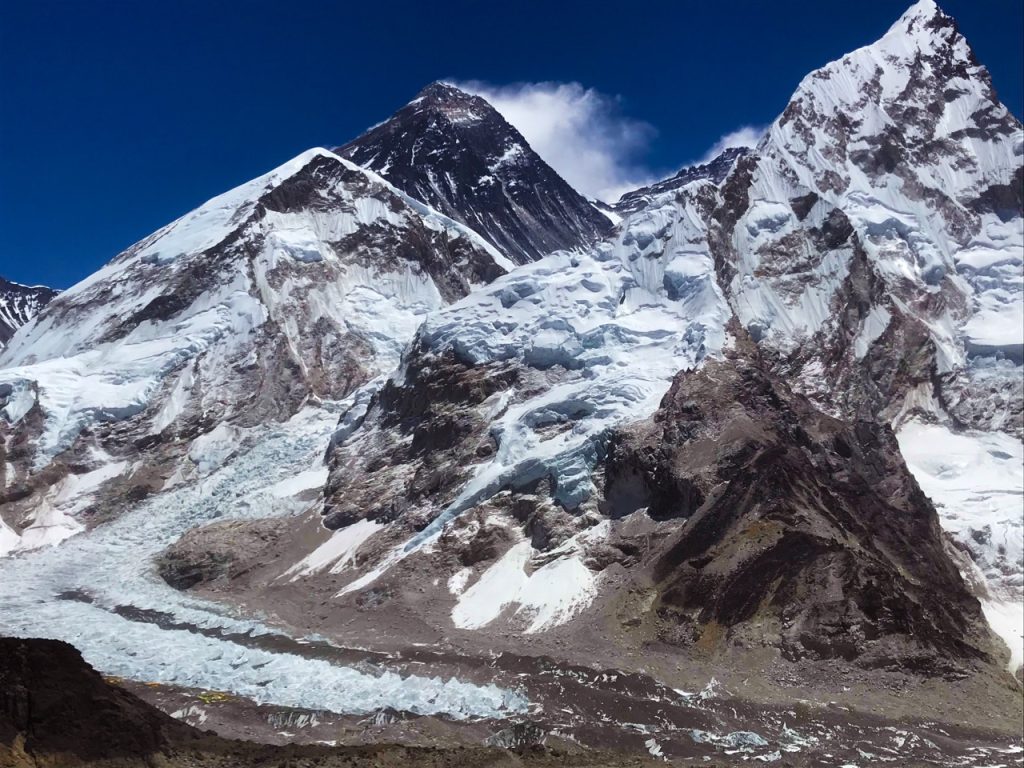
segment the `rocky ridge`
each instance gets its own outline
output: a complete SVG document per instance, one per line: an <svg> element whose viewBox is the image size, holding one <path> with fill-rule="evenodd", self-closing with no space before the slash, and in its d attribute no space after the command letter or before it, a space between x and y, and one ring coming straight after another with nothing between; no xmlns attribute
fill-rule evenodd
<svg viewBox="0 0 1024 768"><path fill-rule="evenodd" d="M708 180L717 185L721 184L731 172L740 159L750 154L751 150L746 147L736 147L725 150L707 162L685 167L674 175L650 185L630 191L622 195L610 209L623 216L638 212L649 205L656 196L679 189L695 181Z"/></svg>
<svg viewBox="0 0 1024 768"><path fill-rule="evenodd" d="M0 350L6 345L17 329L29 321L60 292L44 286L28 286L13 282L0 277Z"/></svg>

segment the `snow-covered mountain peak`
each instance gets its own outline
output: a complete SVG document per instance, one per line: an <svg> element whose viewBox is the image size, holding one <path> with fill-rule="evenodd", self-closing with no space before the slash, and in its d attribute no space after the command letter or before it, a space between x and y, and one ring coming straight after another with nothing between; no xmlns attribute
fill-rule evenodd
<svg viewBox="0 0 1024 768"><path fill-rule="evenodd" d="M463 242L474 255L462 274L451 272L442 280L439 274L450 266L426 261L416 268L436 272L438 288L448 301L464 294L471 282L486 282L513 265L473 231L409 197L376 174L321 148L313 148L260 176L210 200L127 249L101 269L62 294L46 315L17 335L0 357L0 365L20 365L71 355L94 346L147 336L154 325L175 317L203 295L221 277L241 271L260 253L269 255L271 268L283 263L297 264L336 263L339 251L358 243L360 258L369 269L388 269L396 260L386 247L389 232L419 227ZM62 318L81 313L89 319L54 333ZM367 243L360 240L369 231L376 233ZM414 260L424 254L409 254Z"/></svg>
<svg viewBox="0 0 1024 768"><path fill-rule="evenodd" d="M978 63L954 22L930 2L916 4L879 40L805 76L789 104L757 149L757 162L751 169L750 204L744 214L743 236L761 274L768 254L809 217L829 215L829 209L840 209L871 262L873 269L895 288L904 291L909 312L930 293L942 292L947 299L923 311L940 352L939 371L945 373L964 365L964 352L952 327L966 322L967 348L1019 356L1022 299L1015 286L1019 280L1021 227L1019 181L1024 141L1020 123L996 98L987 71ZM793 303L794 287L773 307L740 305L745 318L792 350L800 343L800 335L817 333L828 316L827 298L847 267L831 264L821 268L831 272L813 311L805 306L796 313L781 308ZM741 277L739 292L749 294L754 282Z"/></svg>
<svg viewBox="0 0 1024 768"><path fill-rule="evenodd" d="M261 176L211 200L126 250L95 274L68 290L18 333L0 357L0 435L19 428L30 446L6 465L6 487L18 488L19 504L8 504L5 513L26 531L49 530L45 536L30 534L16 546L28 549L82 530L71 518L105 484L137 483L140 474L156 485L204 471L231 452L249 426L286 420L307 404L340 400L394 367L425 315L504 273L510 262L471 230L404 194L376 175L324 149L313 149ZM76 479L84 468L95 482L83 484ZM125 499L107 500L114 509Z"/></svg>
<svg viewBox="0 0 1024 768"><path fill-rule="evenodd" d="M518 264L531 261L553 251L587 246L611 229L608 219L572 188L530 147L525 138L487 101L447 83L437 82L429 84L410 102L385 121L335 151L377 173L413 197L471 227Z"/></svg>
<svg viewBox="0 0 1024 768"><path fill-rule="evenodd" d="M989 77L954 23L930 1L913 6L883 37L807 75L753 154L741 160L721 187L726 206L717 211L710 237L721 280L736 316L785 380L827 412L845 418L881 419L913 436L917 418L938 430L978 430L966 442L986 443L988 431L1024 435L1024 291L1024 132L1019 121L998 101ZM998 570L1014 547L999 543L1019 534L1020 521L990 505L974 534L964 533L974 512L957 498L951 528L986 573L995 574L988 587L994 595L1010 591L1019 605L1021 560ZM945 478L946 456L916 461ZM924 441L904 441L918 450Z"/></svg>
<svg viewBox="0 0 1024 768"><path fill-rule="evenodd" d="M937 30L955 28L955 22L951 17L944 13L937 3L932 0L919 0L908 8L890 28L886 34L884 40L897 36L928 36Z"/></svg>

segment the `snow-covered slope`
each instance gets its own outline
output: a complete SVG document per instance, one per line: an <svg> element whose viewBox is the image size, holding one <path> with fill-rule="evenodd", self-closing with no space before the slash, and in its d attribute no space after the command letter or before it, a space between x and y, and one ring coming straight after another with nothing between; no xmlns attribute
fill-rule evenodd
<svg viewBox="0 0 1024 768"><path fill-rule="evenodd" d="M817 389L820 401L852 410L865 406L892 416L926 407L932 398L963 423L1021 433L1020 366L1024 341L1024 293L1021 289L1024 240L1021 193L1024 134L1020 124L995 97L988 75L950 19L929 0L913 5L882 39L807 76L752 158L742 161L727 184L737 203L722 218L718 246L729 263L724 278L740 321L782 357L808 390ZM911 361L902 375L891 366L901 360ZM835 403L836 389L849 400Z"/></svg>
<svg viewBox="0 0 1024 768"><path fill-rule="evenodd" d="M33 318L51 300L56 296L59 292L45 286L28 286L6 280L0 276L0 350L4 347L16 330Z"/></svg>
<svg viewBox="0 0 1024 768"><path fill-rule="evenodd" d="M503 273L509 262L475 233L402 194L380 178L325 150L311 150L273 171L212 200L124 252L98 272L62 294L12 339L0 358L0 388L8 453L4 482L8 524L51 531L38 541L53 542L82 528L76 516L89 509L99 485L117 480L120 496L106 500L108 509L209 468L231 451L245 427L288 418L306 402L343 397L393 367L425 314ZM25 547L38 537L22 538Z"/></svg>
<svg viewBox="0 0 1024 768"><path fill-rule="evenodd" d="M1010 672L1016 671L1024 662L1024 550L1024 447L1020 440L998 431L963 430L955 432L946 425L913 420L904 425L898 434L901 451L922 489L934 502L944 529L951 533L958 548L967 555L959 560L976 591L990 624L1011 649Z"/></svg>
<svg viewBox="0 0 1024 768"><path fill-rule="evenodd" d="M447 215L472 227L517 263L528 262L555 250L587 247L611 229L609 221L541 159L521 135L486 101L446 83L434 82L422 90L412 102L358 138L335 151L382 175L397 187Z"/></svg>

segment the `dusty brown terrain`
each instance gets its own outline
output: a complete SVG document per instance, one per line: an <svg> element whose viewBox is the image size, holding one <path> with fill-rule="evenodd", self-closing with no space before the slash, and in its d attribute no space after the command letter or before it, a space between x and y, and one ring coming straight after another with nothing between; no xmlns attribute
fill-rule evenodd
<svg viewBox="0 0 1024 768"><path fill-rule="evenodd" d="M292 768L395 768L500 766L534 768L645 768L666 763L623 753L627 738L605 750L588 750L556 733L547 733L535 722L503 723L482 721L461 723L385 710L363 718L261 705L218 693L104 678L87 665L70 645L56 641L2 638L0 648L0 768L80 766L183 768L190 766ZM625 675L618 681L566 668L552 677L574 699L589 698L598 705L615 705L615 694L634 696L634 714L642 719L644 707L656 712L690 744L691 757L664 757L675 766L723 766L749 764L759 746L758 735L740 730L721 735L704 729L757 719L766 734L782 723L781 750L763 752L776 765L791 767L848 764L868 760L904 766L1021 764L1021 747L992 732L864 716L839 706L816 707L808 703L791 710L757 710L723 692L704 690L682 707L669 701L666 690L641 677ZM246 738L230 738L187 724L194 720L217 731ZM537 667L531 676L542 677L555 669ZM652 754L668 743L659 734ZM504 660L521 671L525 660ZM147 701L175 714L172 718Z"/></svg>

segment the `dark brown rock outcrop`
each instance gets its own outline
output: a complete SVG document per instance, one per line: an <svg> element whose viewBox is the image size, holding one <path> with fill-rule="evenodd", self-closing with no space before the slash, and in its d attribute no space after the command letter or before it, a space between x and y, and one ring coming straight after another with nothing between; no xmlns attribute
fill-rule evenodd
<svg viewBox="0 0 1024 768"><path fill-rule="evenodd" d="M44 759L47 765L86 764L91 761L146 757L163 750L173 741L186 741L196 733L192 728L151 707L128 692L109 683L85 662L77 650L66 643L55 640L0 638L0 765L31 765L29 757ZM25 762L18 762L19 752Z"/></svg>
<svg viewBox="0 0 1024 768"><path fill-rule="evenodd" d="M732 644L776 646L789 660L842 658L869 667L897 666L930 674L947 672L989 655L989 637L978 605L945 552L937 515L903 463L892 429L873 420L849 423L827 416L772 375L749 344L741 344L741 352L708 364L698 373L679 373L653 419L622 431L609 448L606 494L609 513L620 516L644 506L655 519L685 518L677 539L659 553L654 573L660 597L656 606L663 639L680 645L714 646L724 637Z"/></svg>

